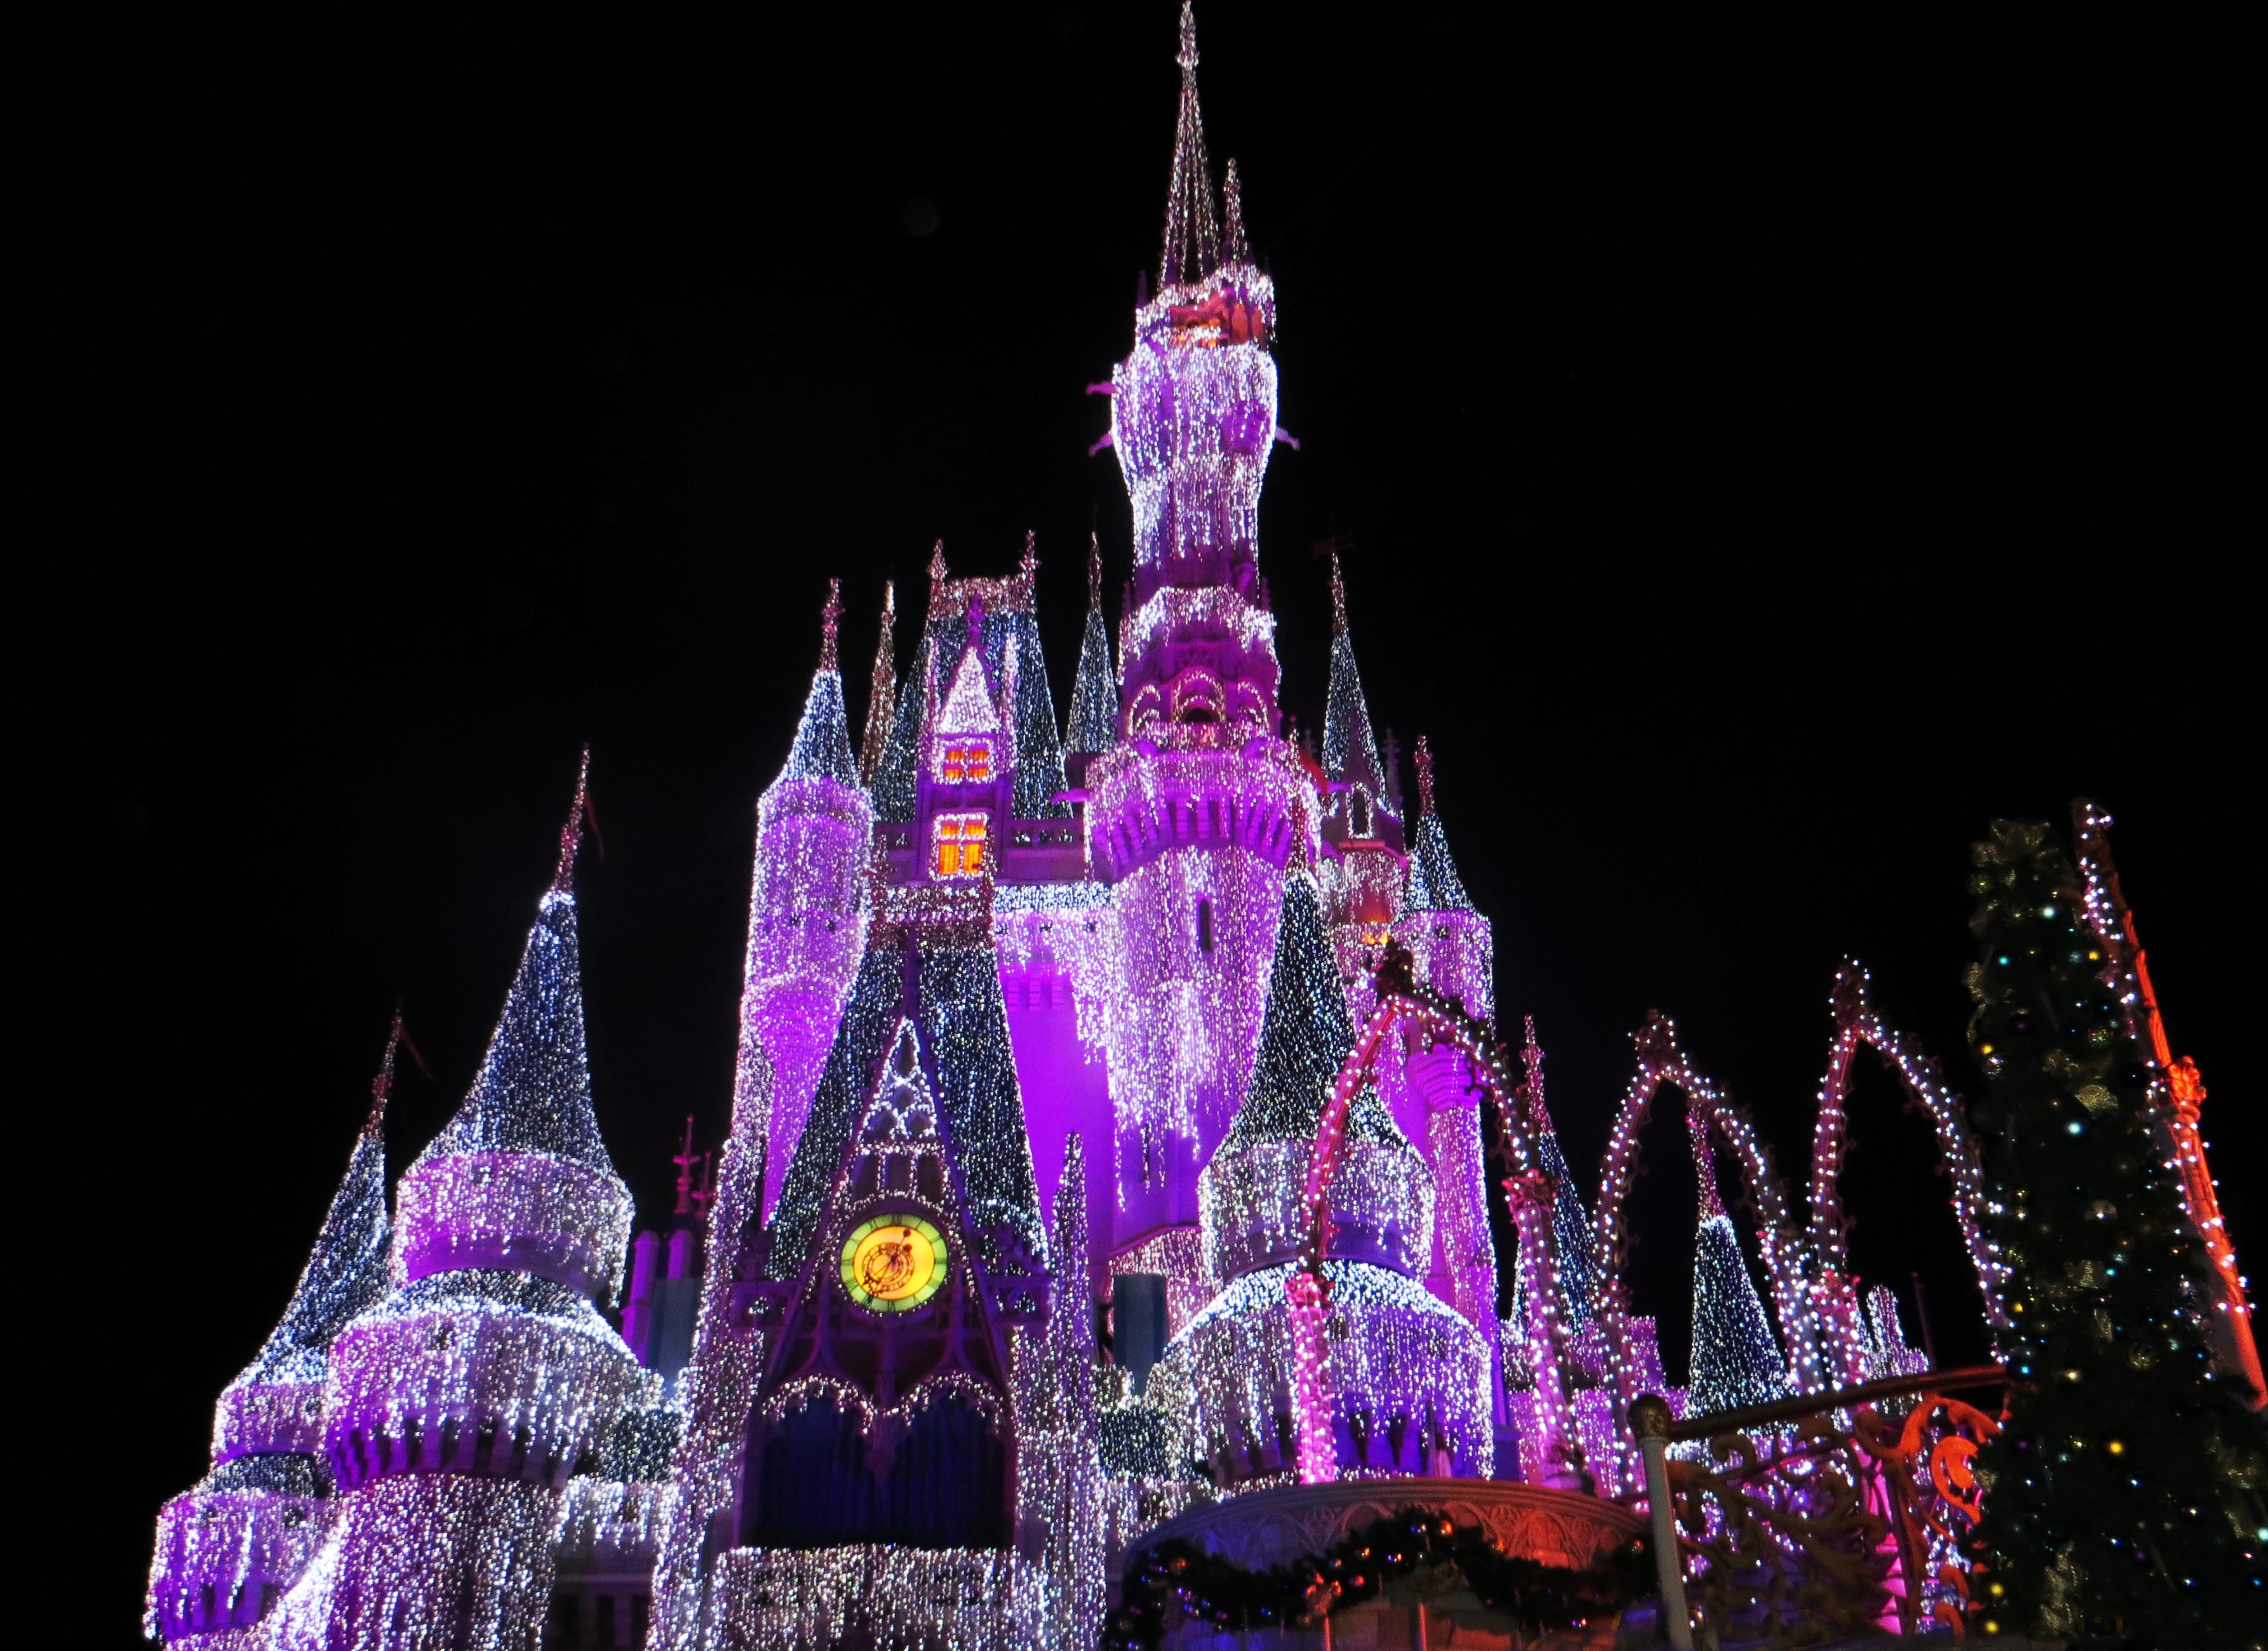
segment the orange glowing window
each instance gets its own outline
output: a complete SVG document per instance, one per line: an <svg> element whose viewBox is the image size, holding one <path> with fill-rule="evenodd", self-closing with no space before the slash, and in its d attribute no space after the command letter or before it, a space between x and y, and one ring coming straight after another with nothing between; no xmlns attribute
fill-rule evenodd
<svg viewBox="0 0 2268 1651"><path fill-rule="evenodd" d="M941 878L972 877L982 874L985 866L988 815L981 813L939 815L935 822L934 875Z"/></svg>
<svg viewBox="0 0 2268 1651"><path fill-rule="evenodd" d="M954 741L944 748L940 762L940 782L950 785L986 783L991 778L990 749L989 741Z"/></svg>

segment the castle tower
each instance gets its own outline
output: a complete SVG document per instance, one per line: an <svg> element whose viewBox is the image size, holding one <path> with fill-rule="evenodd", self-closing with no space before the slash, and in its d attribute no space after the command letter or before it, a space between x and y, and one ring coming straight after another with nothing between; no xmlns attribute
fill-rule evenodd
<svg viewBox="0 0 2268 1651"><path fill-rule="evenodd" d="M765 1082L770 1084L766 1148L769 1161L784 1166L792 1156L864 942L865 865L873 817L850 751L848 718L837 660L839 581L830 581L819 662L788 758L759 802L734 1106L755 1102Z"/></svg>
<svg viewBox="0 0 2268 1651"><path fill-rule="evenodd" d="M1295 872L1287 880L1265 1024L1249 1093L1202 1180L1204 1254L1220 1288L1171 1342L1148 1381L1144 1401L1171 1419L1184 1453L1207 1463L1214 1484L1226 1491L1292 1482L1297 1470L1286 1279L1302 1248L1304 1179L1322 1106L1355 1043L1319 892L1309 875ZM1490 1345L1481 1329L1419 1283L1432 1249L1434 1176L1369 1087L1351 1102L1339 1166L1330 1184L1334 1373L1342 1469L1351 1471L1484 1476L1493 1464Z"/></svg>
<svg viewBox="0 0 2268 1651"><path fill-rule="evenodd" d="M1182 92L1159 293L1136 311L1133 349L1111 374L1111 437L1133 510L1134 564L1118 645L1121 741L1086 765L1087 824L1093 873L1113 888L1095 955L1109 961L1082 984L1107 1038L1116 1136L1114 1272L1174 1280L1182 1294L1210 1289L1198 1246L1196 1180L1241 1106L1263 1014L1286 865L1314 863L1319 796L1296 751L1280 737L1273 618L1256 564L1256 503L1276 432L1277 369L1270 351L1274 289L1241 246L1241 221L1226 249L1219 238L1197 96L1195 29L1185 6L1181 37Z"/></svg>
<svg viewBox="0 0 2268 1651"><path fill-rule="evenodd" d="M383 1117L401 1030L398 1014L372 1091L372 1105L291 1301L256 1357L224 1390L216 1406L210 1472L193 1490L166 1504L160 1514L145 1617L145 1632L172 1645L219 1644L218 1634L257 1625L299 1580L332 1525L334 1480L323 1459L323 1388L331 1345L342 1327L386 1294L388 1239Z"/></svg>
<svg viewBox="0 0 2268 1651"><path fill-rule="evenodd" d="M400 1182L390 1294L343 1328L330 1352L324 1397L325 1450L342 1504L317 1586L296 1590L281 1609L277 1644L346 1651L530 1646L553 1587L555 1533L568 1476L631 1410L656 1403L659 1389L593 1303L611 1301L622 1279L631 1211L630 1197L609 1161L591 1109L571 875L588 794L580 782L558 862L490 1047L464 1103Z"/></svg>

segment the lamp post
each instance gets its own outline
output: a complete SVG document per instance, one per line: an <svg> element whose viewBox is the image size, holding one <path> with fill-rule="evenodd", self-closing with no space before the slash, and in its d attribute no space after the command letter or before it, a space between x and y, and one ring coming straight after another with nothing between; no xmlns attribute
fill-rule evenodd
<svg viewBox="0 0 2268 1651"><path fill-rule="evenodd" d="M1683 1581L1674 1505L1670 1494L1666 1461L1667 1439L1673 1419L1669 1405L1657 1395L1646 1394L1632 1401L1626 1417L1642 1451L1661 1604L1670 1642L1676 1651L1693 1651L1693 1641Z"/></svg>

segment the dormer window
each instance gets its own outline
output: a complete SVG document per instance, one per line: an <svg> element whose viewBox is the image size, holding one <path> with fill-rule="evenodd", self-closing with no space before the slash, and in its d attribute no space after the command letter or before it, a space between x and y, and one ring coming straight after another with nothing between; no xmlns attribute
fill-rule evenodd
<svg viewBox="0 0 2268 1651"><path fill-rule="evenodd" d="M984 812L940 814L934 821L933 875L940 879L969 878L982 875L984 870L990 818Z"/></svg>
<svg viewBox="0 0 2268 1651"><path fill-rule="evenodd" d="M946 785L975 785L989 783L992 777L992 753L990 741L982 739L953 739L944 744L939 761L939 781Z"/></svg>

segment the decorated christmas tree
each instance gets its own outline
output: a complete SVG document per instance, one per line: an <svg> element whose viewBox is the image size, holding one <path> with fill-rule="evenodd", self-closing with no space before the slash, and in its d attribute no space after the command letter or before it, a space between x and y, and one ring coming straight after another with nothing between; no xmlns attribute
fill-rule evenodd
<svg viewBox="0 0 2268 1651"><path fill-rule="evenodd" d="M2007 1425L1977 1459L1984 1493L1977 1597L1983 1630L2064 1640L2095 1638L2165 1647L2259 1645L2268 1610L2262 1561L2268 1511L2261 1424L2232 1383L2212 1371L2200 1313L2207 1300L2203 1247L2183 1212L2174 1173L2153 1145L2146 1071L2104 977L2109 960L2083 923L2080 875L2058 839L2043 824L1999 822L1976 851L1979 962L1971 969L1971 1043L1990 1082L1974 1117L1983 1145L1991 1232L2014 1270Z"/></svg>

